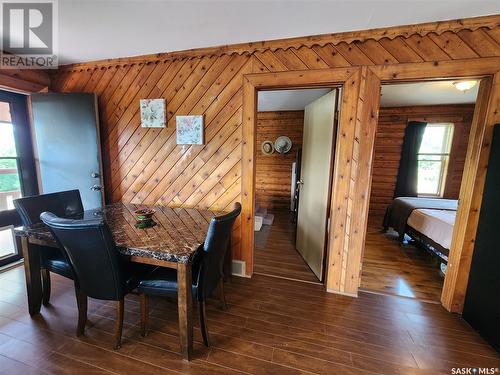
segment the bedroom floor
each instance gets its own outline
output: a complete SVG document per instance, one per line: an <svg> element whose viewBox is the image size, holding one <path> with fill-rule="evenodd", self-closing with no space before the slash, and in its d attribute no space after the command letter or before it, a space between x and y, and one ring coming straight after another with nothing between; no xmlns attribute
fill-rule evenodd
<svg viewBox="0 0 500 375"><path fill-rule="evenodd" d="M264 225L260 231L255 233L254 273L264 275L290 279L318 283L320 282L295 248L295 226L291 220L291 213L287 210L271 210L268 212L275 215L273 226Z"/></svg>
<svg viewBox="0 0 500 375"><path fill-rule="evenodd" d="M366 240L361 283L361 289L368 291L413 298L439 303L444 280L440 275L438 266L433 257L422 250L410 245L399 245L396 232L388 233L380 233L380 228L369 227Z"/></svg>

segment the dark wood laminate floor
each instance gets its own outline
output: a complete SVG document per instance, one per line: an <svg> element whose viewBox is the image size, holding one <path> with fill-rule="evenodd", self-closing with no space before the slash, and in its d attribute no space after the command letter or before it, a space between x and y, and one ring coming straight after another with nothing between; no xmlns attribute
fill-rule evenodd
<svg viewBox="0 0 500 375"><path fill-rule="evenodd" d="M411 245L399 245L396 232L386 233L380 233L380 228L369 227L366 240L362 270L361 288L366 290L420 299L439 303L444 280L440 275L438 266L433 257L423 250Z"/></svg>
<svg viewBox="0 0 500 375"><path fill-rule="evenodd" d="M319 283L318 279L295 248L295 225L291 220L291 213L287 210L273 210L269 212L275 215L275 219L268 236L265 246L259 246L257 240L254 253L254 272L258 274L311 282ZM256 232L256 237L263 234Z"/></svg>
<svg viewBox="0 0 500 375"><path fill-rule="evenodd" d="M41 315L31 319L27 311L23 269L17 268L0 274L0 374L7 374L192 374L368 374L451 374L451 367L500 367L500 357L460 317L447 313L441 306L404 298L363 293L357 299L325 293L322 286L256 275L251 279L236 278L226 287L229 310L223 312L209 302L207 314L212 346L207 349L202 344L200 333L195 322L195 341L194 360L190 363L183 361L179 353L176 309L174 303L159 299L153 300L151 330L146 338L140 337L138 297L133 295L126 299L124 342L119 351L111 350L114 311L110 303L92 300L89 306L89 322L85 337L74 336L77 312L72 283L60 277L53 277L52 306L42 308Z"/></svg>

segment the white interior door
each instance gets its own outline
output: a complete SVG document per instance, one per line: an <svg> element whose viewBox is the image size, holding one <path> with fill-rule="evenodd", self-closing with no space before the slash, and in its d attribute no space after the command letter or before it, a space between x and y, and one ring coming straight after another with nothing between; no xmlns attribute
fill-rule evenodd
<svg viewBox="0 0 500 375"><path fill-rule="evenodd" d="M327 223L327 212L329 196L329 187L332 147L335 129L334 120L336 95L336 89L305 106L301 169L297 227L296 248L321 282L323 270L323 263Z"/></svg>

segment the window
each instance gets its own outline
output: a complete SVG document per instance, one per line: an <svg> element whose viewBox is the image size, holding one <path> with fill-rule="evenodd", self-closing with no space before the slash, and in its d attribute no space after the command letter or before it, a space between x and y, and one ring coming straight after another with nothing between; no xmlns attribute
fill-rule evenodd
<svg viewBox="0 0 500 375"><path fill-rule="evenodd" d="M442 197L443 195L446 176L453 134L453 124L449 123L429 123L426 127L418 155L418 194L424 196Z"/></svg>
<svg viewBox="0 0 500 375"><path fill-rule="evenodd" d="M18 217L8 210L14 209L13 201L23 195L33 195L38 193L30 133L27 118L27 101L25 96L8 92L0 91L0 267L17 260L21 257L12 228L19 223Z"/></svg>
<svg viewBox="0 0 500 375"><path fill-rule="evenodd" d="M13 204L13 200L21 196L21 189L19 175L17 154L15 144L14 133L10 113L10 105L6 102L0 102L0 211L14 208ZM16 255L16 250L13 233L11 227L2 227L0 230L0 261Z"/></svg>
<svg viewBox="0 0 500 375"><path fill-rule="evenodd" d="M9 104L5 102L0 102L0 210L13 209L13 200L21 196L21 189L19 169L19 163L15 143L13 126L11 122Z"/></svg>

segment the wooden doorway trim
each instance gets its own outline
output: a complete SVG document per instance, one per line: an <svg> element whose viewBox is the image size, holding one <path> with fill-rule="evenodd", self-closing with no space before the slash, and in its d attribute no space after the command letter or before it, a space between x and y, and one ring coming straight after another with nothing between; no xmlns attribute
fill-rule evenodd
<svg viewBox="0 0 500 375"><path fill-rule="evenodd" d="M412 82L430 80L474 78L482 79L470 138L460 196L460 200L450 253L449 266L442 293L442 305L450 311L461 312L465 294L479 215L493 126L500 121L500 57L487 58L434 62L399 64L379 66L247 74L243 78L242 212L241 241L242 258L247 263L247 275L251 276L253 269L253 237L255 178L255 133L258 90L285 89L312 87L342 87L341 113L338 132L332 188L331 223L327 256L326 285L328 291L355 296L359 287L370 192L373 149L378 115L380 84L385 83Z"/></svg>
<svg viewBox="0 0 500 375"><path fill-rule="evenodd" d="M456 217L449 257L448 266L441 297L441 302L446 309L453 312L462 313L465 298L469 274L480 213L484 184L486 178L487 166L494 125L500 122L500 72L491 76L485 77L481 80L472 123L459 196L459 206Z"/></svg>
<svg viewBox="0 0 500 375"><path fill-rule="evenodd" d="M500 123L500 58L496 57L486 58L427 63L416 63L374 67L373 71L381 78L382 83L413 82L428 80L459 79L481 79L480 88L476 102L467 151L459 198L459 206L454 227L447 270L441 296L441 303L448 311L461 313L463 309L478 223L482 201L482 197L494 124Z"/></svg>
<svg viewBox="0 0 500 375"><path fill-rule="evenodd" d="M380 87L380 80L366 67L270 73L261 73L245 75L243 79L243 134L242 167L242 220L241 225L242 237L241 241L243 259L246 263L247 275L251 276L253 270L255 173L257 90L306 88L315 87L342 87L341 112L337 136L332 186L331 203L331 219L326 260L326 272L325 277L327 288L339 293L343 293L344 279L350 277L348 272L329 272L335 266L342 265L333 254L344 255L347 263L347 257L345 243L354 239L344 238L346 221L351 223L349 216L353 208L352 203L348 208L347 203L356 201L350 194L355 194L366 197L356 205L356 209L367 212L368 208L369 184L354 186L357 181L369 181L371 168L363 168L366 176L359 176L357 156L352 157L359 154L360 149L367 146L373 148L373 143L377 119ZM351 224L362 223L366 226L366 214L355 220ZM371 167L371 153L361 155ZM364 230L359 230L360 241L364 242ZM350 263L360 265L351 255ZM351 178L351 174L358 173L358 179ZM357 246L360 258L362 246ZM338 236L342 236L342 240L337 240ZM363 159L358 161L364 163Z"/></svg>

